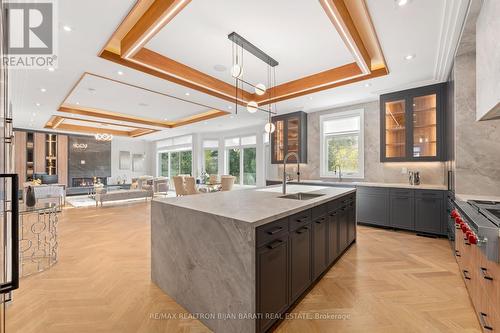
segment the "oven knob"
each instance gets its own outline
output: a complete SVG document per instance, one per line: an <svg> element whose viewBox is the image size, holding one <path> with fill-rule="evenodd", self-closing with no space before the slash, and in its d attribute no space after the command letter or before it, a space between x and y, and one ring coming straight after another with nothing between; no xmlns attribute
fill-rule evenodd
<svg viewBox="0 0 500 333"><path fill-rule="evenodd" d="M471 233L470 235L469 233L468 239L470 244L477 244L478 241L477 236Z"/></svg>
<svg viewBox="0 0 500 333"><path fill-rule="evenodd" d="M459 216L456 209L454 209L451 213L451 217L454 218L460 217Z"/></svg>
<svg viewBox="0 0 500 333"><path fill-rule="evenodd" d="M455 217L455 223L458 224L462 224L463 222L463 221L460 217L456 216L458 217Z"/></svg>
<svg viewBox="0 0 500 333"><path fill-rule="evenodd" d="M465 233L469 230L470 230L468 226L464 223L461 228L463 232L464 233Z"/></svg>

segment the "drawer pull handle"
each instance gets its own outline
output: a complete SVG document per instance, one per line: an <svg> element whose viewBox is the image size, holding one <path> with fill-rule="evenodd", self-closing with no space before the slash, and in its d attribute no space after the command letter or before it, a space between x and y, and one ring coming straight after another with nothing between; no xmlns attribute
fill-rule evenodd
<svg viewBox="0 0 500 333"><path fill-rule="evenodd" d="M301 234L307 231L308 229L308 227L304 227L299 229L295 232L298 234Z"/></svg>
<svg viewBox="0 0 500 333"><path fill-rule="evenodd" d="M455 250L455 256L460 257L461 257L461 255L459 251L457 250Z"/></svg>
<svg viewBox="0 0 500 333"><path fill-rule="evenodd" d="M468 270L463 270L463 275L465 279L470 280L471 280L470 276L469 275L468 276L469 272Z"/></svg>
<svg viewBox="0 0 500 333"><path fill-rule="evenodd" d="M481 267L480 266L480 270L482 275L484 279L492 281L493 279L493 277L489 276L485 273L487 273L487 268Z"/></svg>
<svg viewBox="0 0 500 333"><path fill-rule="evenodd" d="M305 216L305 217L297 219L296 218L296 222L300 223L304 222L308 220L308 216Z"/></svg>
<svg viewBox="0 0 500 333"><path fill-rule="evenodd" d="M329 215L332 216L332 217L337 215L337 212L334 212Z"/></svg>
<svg viewBox="0 0 500 333"><path fill-rule="evenodd" d="M269 235L273 235L276 234L282 230L283 230L283 227L278 227L274 229L267 232Z"/></svg>
<svg viewBox="0 0 500 333"><path fill-rule="evenodd" d="M315 221L315 223L320 224L326 220L326 218L324 217L322 218L321 218Z"/></svg>
<svg viewBox="0 0 500 333"><path fill-rule="evenodd" d="M274 249L282 244L284 242L281 240L277 240L273 242L266 246L270 249Z"/></svg>
<svg viewBox="0 0 500 333"><path fill-rule="evenodd" d="M487 330L493 330L493 327L490 326L486 323L485 318L486 316L487 318L487 314L482 312L478 313L480 314L480 321L483 328Z"/></svg>

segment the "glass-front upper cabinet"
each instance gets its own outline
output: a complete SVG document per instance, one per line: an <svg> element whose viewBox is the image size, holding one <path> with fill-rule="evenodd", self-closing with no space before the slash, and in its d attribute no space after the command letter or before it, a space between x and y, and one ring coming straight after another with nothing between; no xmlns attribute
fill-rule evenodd
<svg viewBox="0 0 500 333"><path fill-rule="evenodd" d="M275 126L275 130L271 137L271 160L272 164L277 164L282 163L285 156L289 153L294 152L299 156L299 163L307 163L307 114L301 111L292 113L273 117L272 121ZM297 161L294 156L290 156L287 161L291 163L296 163Z"/></svg>
<svg viewBox="0 0 500 333"><path fill-rule="evenodd" d="M381 162L414 161L441 161L446 158L444 132L446 83L381 95L380 99L381 113Z"/></svg>

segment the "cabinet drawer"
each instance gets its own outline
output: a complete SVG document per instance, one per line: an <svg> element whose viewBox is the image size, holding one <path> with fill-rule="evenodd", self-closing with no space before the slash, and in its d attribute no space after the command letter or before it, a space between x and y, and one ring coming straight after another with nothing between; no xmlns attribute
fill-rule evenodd
<svg viewBox="0 0 500 333"><path fill-rule="evenodd" d="M289 231L293 231L310 223L312 219L311 211L310 209L293 215L289 217Z"/></svg>
<svg viewBox="0 0 500 333"><path fill-rule="evenodd" d="M312 208L312 219L315 219L324 215L328 212L328 203L326 203Z"/></svg>
<svg viewBox="0 0 500 333"><path fill-rule="evenodd" d="M376 187L358 186L357 189L357 193L360 194L379 195L387 195L389 191L389 189L387 188Z"/></svg>
<svg viewBox="0 0 500 333"><path fill-rule="evenodd" d="M422 198L427 198L444 199L444 191L436 190L415 190L415 197Z"/></svg>
<svg viewBox="0 0 500 333"><path fill-rule="evenodd" d="M265 225L259 227L256 234L257 240L257 248L275 239L282 237L288 233L288 218L284 218L279 220L278 220Z"/></svg>
<svg viewBox="0 0 500 333"><path fill-rule="evenodd" d="M414 195L414 191L411 189L398 189L394 188L390 190L390 195L392 196L396 196L413 197Z"/></svg>

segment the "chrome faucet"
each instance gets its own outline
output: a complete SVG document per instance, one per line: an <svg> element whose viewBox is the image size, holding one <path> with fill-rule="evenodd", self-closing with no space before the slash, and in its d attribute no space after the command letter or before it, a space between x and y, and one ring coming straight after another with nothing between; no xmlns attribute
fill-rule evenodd
<svg viewBox="0 0 500 333"><path fill-rule="evenodd" d="M337 165L334 165L334 173L337 174L337 167L338 169L339 174L338 172L339 183L340 182L342 182L342 174L341 167L338 163Z"/></svg>
<svg viewBox="0 0 500 333"><path fill-rule="evenodd" d="M290 156L295 156L297 163L297 181L300 182L300 169L299 158L297 154L298 153L292 152L286 154L283 160L283 178L282 191L285 196L286 192L286 186L287 180L286 165L287 161Z"/></svg>

